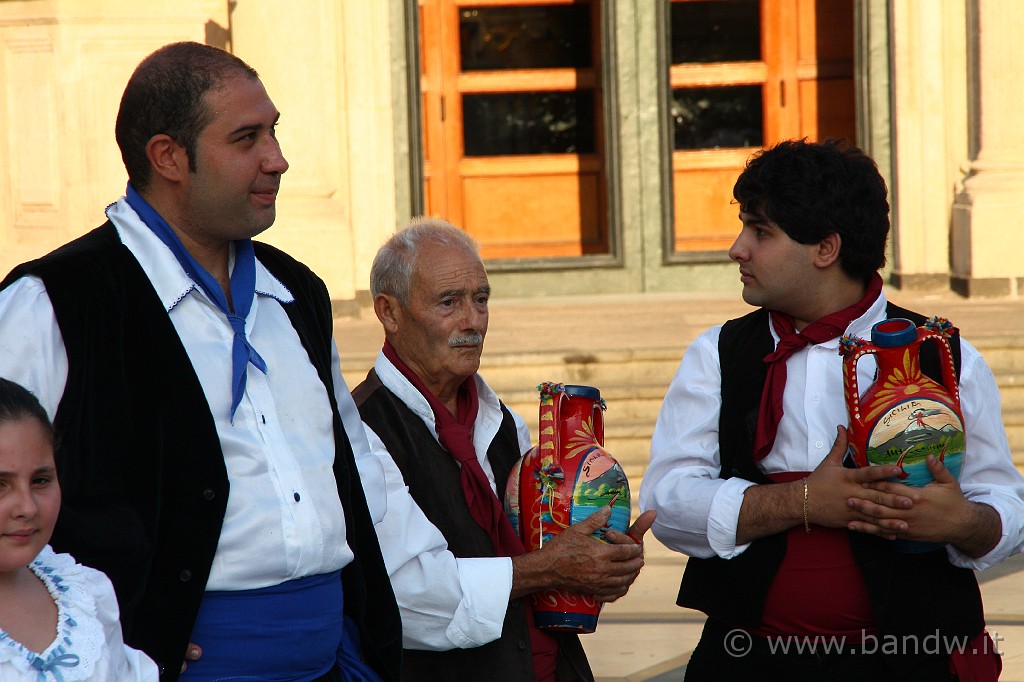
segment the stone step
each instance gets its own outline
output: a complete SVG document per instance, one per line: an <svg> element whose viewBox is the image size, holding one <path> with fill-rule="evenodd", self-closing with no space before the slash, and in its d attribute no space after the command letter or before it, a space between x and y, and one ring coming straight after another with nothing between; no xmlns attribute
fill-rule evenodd
<svg viewBox="0 0 1024 682"><path fill-rule="evenodd" d="M1004 372L995 375L1000 392L1002 403L1002 407L1004 412L1011 409L1024 409L1024 371L1018 372Z"/></svg>
<svg viewBox="0 0 1024 682"><path fill-rule="evenodd" d="M600 387L602 397L607 404L606 419L607 424L637 421L648 421L652 426L657 417L669 384L640 384L642 385ZM516 391L498 392L501 398L509 408L522 415L532 430L538 419L539 397L537 389L528 391Z"/></svg>
<svg viewBox="0 0 1024 682"><path fill-rule="evenodd" d="M608 405L605 446L626 467L632 481L647 467L651 435L663 398L679 364L684 347L630 350L612 350L583 353L576 351L540 351L485 355L481 364L481 373L509 407L523 416L532 433L536 433L538 402L537 384L544 380L591 385L599 388ZM1024 340L1002 336L982 337L971 339L985 357L995 375L1001 393L1003 418L1015 464L1024 467ZM351 388L364 378L374 359L373 355L351 355L342 357L343 373Z"/></svg>
<svg viewBox="0 0 1024 682"><path fill-rule="evenodd" d="M519 399L511 394L530 394L541 381L594 385L604 394L616 387L632 387L648 385L667 387L678 367L685 345L676 347L582 352L573 350L537 351L483 355L480 372L509 404ZM1024 339L995 336L973 340L1003 386L1024 385ZM372 365L375 356L366 354L342 355L343 375L352 386L358 384Z"/></svg>
<svg viewBox="0 0 1024 682"><path fill-rule="evenodd" d="M501 396L514 392L532 392L536 399L536 386L544 381L595 386L602 390L603 396L610 387L659 386L667 387L678 367L682 352L677 349L644 349L640 350L606 351L591 354L577 353L533 353L499 356L481 363L481 373Z"/></svg>
<svg viewBox="0 0 1024 682"><path fill-rule="evenodd" d="M683 349L669 348L610 351L602 351L594 353L562 352L529 352L509 354L485 355L481 363L480 372L503 399L514 400L505 396L522 391L524 396L532 392L536 398L536 386L545 381L596 386L604 392L608 386L633 386L656 385L667 387L678 367ZM343 374L352 387L362 381L375 358L363 355L342 355Z"/></svg>
<svg viewBox="0 0 1024 682"><path fill-rule="evenodd" d="M985 336L978 338L969 339L981 353L996 376L1005 373L1024 373L1024 340L1016 337L1000 336Z"/></svg>

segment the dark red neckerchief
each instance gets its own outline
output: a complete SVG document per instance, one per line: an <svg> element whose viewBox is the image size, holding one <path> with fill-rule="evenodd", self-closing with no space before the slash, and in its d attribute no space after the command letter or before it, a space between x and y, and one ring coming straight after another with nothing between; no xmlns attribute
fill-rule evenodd
<svg viewBox="0 0 1024 682"><path fill-rule="evenodd" d="M864 297L852 306L825 316L810 324L798 333L791 316L775 311L770 311L770 320L780 340L775 350L762 359L769 366L762 394L754 443L754 459L756 463L764 459L773 447L779 423L783 416L783 395L787 377L786 362L789 357L809 344L818 344L840 336L852 322L864 315L881 293L882 278L876 273L868 284Z"/></svg>
<svg viewBox="0 0 1024 682"><path fill-rule="evenodd" d="M477 457L473 442L473 429L478 411L478 396L474 377L468 377L458 389L458 416L453 416L446 406L431 392L413 370L406 365L389 342L385 341L382 352L427 400L434 414L436 431L439 442L461 466L460 482L472 518L491 538L497 556L517 556L525 551L521 542L504 513L503 507L493 491Z"/></svg>
<svg viewBox="0 0 1024 682"><path fill-rule="evenodd" d="M384 341L383 353L424 397L434 413L435 427L439 442L461 466L460 483L472 518L490 536L497 556L511 557L523 554L525 550L520 539L513 529L478 460L473 442L473 429L478 411L479 400L474 377L469 377L460 387L457 399L458 416L454 416L426 386L416 373L403 362L389 341ZM536 682L554 682L558 648L557 641L534 625L533 610L526 601L526 612L530 633ZM497 487L505 483L496 481Z"/></svg>

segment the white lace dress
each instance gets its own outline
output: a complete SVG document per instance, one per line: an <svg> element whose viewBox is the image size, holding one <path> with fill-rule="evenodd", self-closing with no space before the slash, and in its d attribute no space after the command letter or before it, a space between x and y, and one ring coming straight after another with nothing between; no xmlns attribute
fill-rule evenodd
<svg viewBox="0 0 1024 682"><path fill-rule="evenodd" d="M29 567L45 585L58 608L57 636L41 655L29 650L0 629L0 680L6 682L157 682L158 676L157 666L146 654L124 645L119 619L119 611L112 585L104 573L76 563L70 554L55 554L47 545Z"/></svg>

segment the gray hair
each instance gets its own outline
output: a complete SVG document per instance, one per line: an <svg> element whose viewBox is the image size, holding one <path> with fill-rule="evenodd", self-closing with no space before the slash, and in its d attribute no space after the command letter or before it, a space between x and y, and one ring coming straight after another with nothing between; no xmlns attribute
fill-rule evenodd
<svg viewBox="0 0 1024 682"><path fill-rule="evenodd" d="M403 307L408 307L410 300L414 262L420 246L425 242L448 247L460 247L479 257L479 245L469 234L444 220L432 217L416 217L381 246L374 259L370 274L370 294L375 298L382 293L395 296Z"/></svg>

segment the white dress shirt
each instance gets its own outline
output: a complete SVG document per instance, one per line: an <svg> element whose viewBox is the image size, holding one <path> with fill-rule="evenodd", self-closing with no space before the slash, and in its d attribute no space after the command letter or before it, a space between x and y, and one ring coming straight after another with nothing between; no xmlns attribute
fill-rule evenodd
<svg viewBox="0 0 1024 682"><path fill-rule="evenodd" d="M376 434L367 425L366 432L386 480L387 512L375 527L399 606L403 623L403 646L410 649L437 650L477 647L500 637L512 585L512 564L510 558L457 558L448 549L444 536L427 518L410 494L399 469ZM479 398L479 408L474 428L474 446L479 462L500 500L504 497L505 481L496 486L487 451L502 422L499 399L480 376L475 375ZM375 370L382 384L398 397L422 420L431 434L437 439L433 411L425 398L381 352L375 363ZM513 412L521 454L531 448L529 431L521 417ZM368 460L360 458L357 462L365 487L371 479L363 470Z"/></svg>
<svg viewBox="0 0 1024 682"><path fill-rule="evenodd" d="M720 479L719 424L721 385L718 344L721 325L704 332L686 351L661 408L651 443L651 460L640 490L641 509L657 509L658 517L652 529L657 538L672 549L692 556L705 558L715 555L728 559L742 553L750 544L736 545L737 523L745 489L754 483L738 478ZM1000 398L994 377L978 351L961 338L960 394L967 442L960 484L967 499L992 506L1002 518L1002 538L984 557L971 558L947 544L949 559L957 566L982 570L1021 550L1024 543L1024 481L1014 466L1001 419ZM842 378L842 362L838 338L800 350L787 360L787 380L783 398L784 411L773 448L760 465L766 474L790 471L813 471L833 446L837 425L848 425ZM846 332L869 340L871 326L885 318L886 301L884 293L863 316L848 327ZM858 384L865 391L873 381L876 365L872 355L858 361ZM771 330L776 345L780 338Z"/></svg>
<svg viewBox="0 0 1024 682"><path fill-rule="evenodd" d="M245 391L232 423L230 418L232 329L224 315L184 271L170 250L147 228L122 198L106 210L122 241L147 273L191 360L214 418L231 486L224 521L208 584L207 590L245 590L276 585L291 579L329 572L347 565L354 557L345 539L345 521L332 469L335 447L331 410L326 391L283 308L294 297L259 261L256 266L256 294L246 321L247 338L268 364L266 375L249 363ZM69 370L66 352L49 298L40 279L25 276L0 293L0 375L22 384L36 394L52 419L63 393ZM354 403L342 378L336 348L332 347L335 388L342 417L357 457L369 452ZM367 491L382 490L383 473L369 466ZM382 515L383 500L374 500L370 507Z"/></svg>

